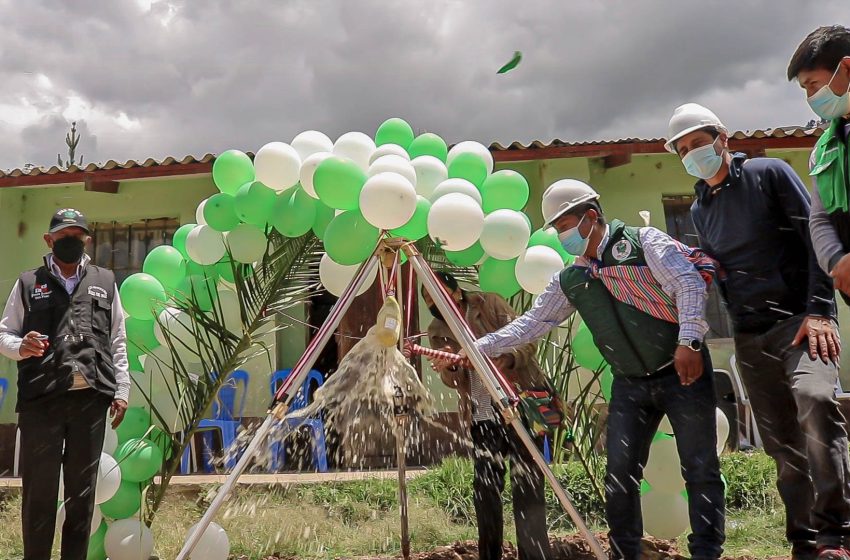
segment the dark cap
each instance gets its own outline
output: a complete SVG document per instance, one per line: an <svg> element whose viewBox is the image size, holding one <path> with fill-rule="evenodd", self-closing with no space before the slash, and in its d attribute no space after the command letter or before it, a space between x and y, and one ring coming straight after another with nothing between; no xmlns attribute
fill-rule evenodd
<svg viewBox="0 0 850 560"><path fill-rule="evenodd" d="M69 227L79 227L89 233L89 227L86 219L83 214L76 210L71 208L65 208L57 211L53 216L50 222L49 233L54 233Z"/></svg>

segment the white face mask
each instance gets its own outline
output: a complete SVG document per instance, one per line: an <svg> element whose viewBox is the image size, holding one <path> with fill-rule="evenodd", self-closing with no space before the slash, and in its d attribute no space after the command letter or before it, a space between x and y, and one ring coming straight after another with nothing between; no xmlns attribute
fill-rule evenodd
<svg viewBox="0 0 850 560"><path fill-rule="evenodd" d="M690 151L682 158L682 162L687 172L691 175L701 179L706 180L716 175L723 163L723 158L722 154L717 154L715 146L719 137L710 144L695 149Z"/></svg>
<svg viewBox="0 0 850 560"><path fill-rule="evenodd" d="M807 99L810 108L820 117L826 120L833 120L841 117L850 112L850 84L848 84L848 90L841 96L837 95L831 90L830 86L842 64L840 62L829 82Z"/></svg>

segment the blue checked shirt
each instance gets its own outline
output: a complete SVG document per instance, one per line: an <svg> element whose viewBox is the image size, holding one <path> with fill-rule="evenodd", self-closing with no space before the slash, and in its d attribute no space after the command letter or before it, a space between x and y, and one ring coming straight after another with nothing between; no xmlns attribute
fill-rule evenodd
<svg viewBox="0 0 850 560"><path fill-rule="evenodd" d="M671 237L656 228L642 227L639 234L646 261L649 269L662 288L676 303L680 328L679 338L703 340L709 326L703 317L707 294L706 283L691 262L678 250ZM530 310L501 329L485 336L476 341L477 348L488 356L495 357L510 351L514 348L538 339L564 322L576 309L563 292L560 285L559 274L556 274L543 292L538 297ZM609 240L608 227L596 253L601 255Z"/></svg>

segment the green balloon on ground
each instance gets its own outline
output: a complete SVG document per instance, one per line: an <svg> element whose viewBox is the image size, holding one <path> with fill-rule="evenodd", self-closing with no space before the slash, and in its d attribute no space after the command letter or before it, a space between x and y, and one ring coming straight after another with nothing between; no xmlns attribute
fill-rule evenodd
<svg viewBox="0 0 850 560"><path fill-rule="evenodd" d="M465 179L480 189L486 178L488 173L488 167L486 162L476 154L468 152L458 154L448 166L448 177Z"/></svg>
<svg viewBox="0 0 850 560"><path fill-rule="evenodd" d="M165 245L161 245L150 251L146 257L143 264L143 272L151 275L158 279L167 293L173 293L180 281L186 275L186 261L180 252L172 246Z"/></svg>
<svg viewBox="0 0 850 560"><path fill-rule="evenodd" d="M132 515L140 509L142 497L141 492L141 487L139 483L122 480L118 490L111 498L99 506L102 514L106 517L113 519L123 519Z"/></svg>
<svg viewBox="0 0 850 560"><path fill-rule="evenodd" d="M177 229L173 235L172 240L172 246L179 251L182 257L187 260L189 259L185 244L188 235L197 224L191 223L189 224L184 224Z"/></svg>
<svg viewBox="0 0 850 560"><path fill-rule="evenodd" d="M408 152L411 159L424 155L429 155L435 157L445 163L447 159L448 148L446 143L442 138L435 134L431 133L422 133L413 140L408 148Z"/></svg>
<svg viewBox="0 0 850 560"><path fill-rule="evenodd" d="M427 199L421 196L417 196L417 201L416 208L413 215L405 225L390 231L391 235L405 238L412 241L417 241L423 238L428 234L427 227L427 219L431 206L431 202Z"/></svg>
<svg viewBox="0 0 850 560"><path fill-rule="evenodd" d="M273 207L273 211L270 222L278 232L287 237L294 238L306 234L312 227L316 219L316 200L311 197L301 188L297 187L283 192L277 197Z"/></svg>
<svg viewBox="0 0 850 560"><path fill-rule="evenodd" d="M414 139L414 133L411 126L404 120L400 118L390 118L383 122L379 127L375 136L375 143L377 147L386 144L397 144L406 150L410 145Z"/></svg>
<svg viewBox="0 0 850 560"><path fill-rule="evenodd" d="M204 206L204 218L212 229L222 232L230 231L238 225L240 220L236 212L235 197L229 194L222 193L218 193L209 198Z"/></svg>
<svg viewBox="0 0 850 560"><path fill-rule="evenodd" d="M155 320L145 320L128 317L125 321L125 327L128 349L131 347L139 354L146 353L160 345L154 334Z"/></svg>
<svg viewBox="0 0 850 560"><path fill-rule="evenodd" d="M235 210L237 215L241 221L254 225L263 226L269 221L276 198L277 194L274 190L257 181L244 184L235 195Z"/></svg>
<svg viewBox="0 0 850 560"><path fill-rule="evenodd" d="M315 203L316 214L312 228L313 232L320 240L324 240L326 229L335 216L335 212L333 208L331 208L317 199Z"/></svg>
<svg viewBox="0 0 850 560"><path fill-rule="evenodd" d="M159 280L147 273L135 273L125 279L120 288L119 292L122 305L129 315L141 319L152 319L163 307L167 299L165 290Z"/></svg>
<svg viewBox="0 0 850 560"><path fill-rule="evenodd" d="M106 560L107 558L104 545L105 536L109 527L105 521L102 521L95 533L90 536L87 552L86 560Z"/></svg>
<svg viewBox="0 0 850 560"><path fill-rule="evenodd" d="M190 302L195 301L199 309L203 311L210 311L213 307L213 298L216 291L216 280L211 278L198 275L188 275L180 284L175 295L175 299L181 306L187 306Z"/></svg>
<svg viewBox="0 0 850 560"><path fill-rule="evenodd" d="M151 419L150 414L145 408L133 406L126 410L124 418L115 431L117 435L119 444L135 439L143 438L151 424Z"/></svg>
<svg viewBox="0 0 850 560"><path fill-rule="evenodd" d="M236 269L240 270L243 278L250 277L253 273L253 269L251 265L247 264L237 263L233 263L229 256L225 256L223 259L214 265L215 271L221 279L231 283L235 283L235 273L234 264L235 264Z"/></svg>
<svg viewBox="0 0 850 560"><path fill-rule="evenodd" d="M321 162L315 171L313 179L314 188L320 200L331 208L345 210L353 210L358 208L360 192L367 179L365 172L352 160L335 156L331 156Z"/></svg>
<svg viewBox="0 0 850 560"><path fill-rule="evenodd" d="M479 241L476 241L473 245L468 248L461 251L446 251L445 254L447 259L453 264L460 267L467 267L476 265L484 257L485 252Z"/></svg>
<svg viewBox="0 0 850 560"><path fill-rule="evenodd" d="M612 392L612 387L614 379L609 364L601 373L599 379L600 386L603 397L607 402L611 402Z"/></svg>
<svg viewBox="0 0 850 560"><path fill-rule="evenodd" d="M218 156L215 160L212 173L214 182L221 192L233 195L237 193L240 187L246 183L254 180L255 176L254 168L250 158L244 153L237 150L228 150Z"/></svg>
<svg viewBox="0 0 850 560"><path fill-rule="evenodd" d="M157 446L148 439L131 439L118 446L113 456L120 466L122 477L122 482L142 482L150 479L158 472L162 465L162 454Z"/></svg>
<svg viewBox="0 0 850 560"><path fill-rule="evenodd" d="M358 210L350 210L335 217L328 226L325 235L324 243L327 254L334 262L344 265L352 265L360 263L367 259L374 250L380 234L379 230L367 222Z"/></svg>
<svg viewBox="0 0 850 560"><path fill-rule="evenodd" d="M576 362L582 367L594 371L601 367L605 361L595 344L591 332L583 321L578 328L572 340L572 351Z"/></svg>
<svg viewBox="0 0 850 560"><path fill-rule="evenodd" d="M481 186L482 202L482 209L487 213L500 209L522 210L528 202L529 194L529 186L524 176L512 170L500 170L487 177Z"/></svg>
<svg viewBox="0 0 850 560"><path fill-rule="evenodd" d="M483 291L496 293L507 299L511 297L521 290L521 287L515 276L516 258L508 260L502 260L491 258L487 258L479 268L479 285Z"/></svg>

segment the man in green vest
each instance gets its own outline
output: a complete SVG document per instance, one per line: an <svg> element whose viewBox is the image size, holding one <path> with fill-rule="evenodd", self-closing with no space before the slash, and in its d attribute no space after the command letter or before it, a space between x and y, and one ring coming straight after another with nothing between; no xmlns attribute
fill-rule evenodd
<svg viewBox="0 0 850 560"><path fill-rule="evenodd" d="M606 514L614 557L638 560L643 529L639 488L651 441L665 413L672 424L689 496L690 550L693 559L719 559L724 541L724 492L716 450L716 406L711 361L702 341L708 328L703 316L707 283L688 256L690 250L657 229L629 227L616 219L607 225L598 201L599 196L587 183L566 178L551 185L543 195L543 219L558 232L563 248L577 257L576 264L555 275L531 310L496 332L480 338L475 345L485 354L495 358L542 336L578 311L593 335L594 342L614 373L607 432Z"/></svg>

